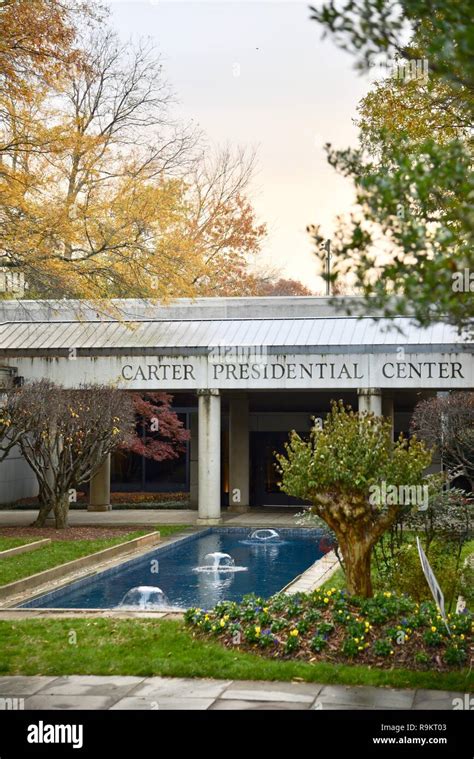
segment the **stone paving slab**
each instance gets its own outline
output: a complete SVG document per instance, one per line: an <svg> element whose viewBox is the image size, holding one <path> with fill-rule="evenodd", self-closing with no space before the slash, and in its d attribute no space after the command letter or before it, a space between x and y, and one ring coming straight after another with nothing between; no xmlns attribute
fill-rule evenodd
<svg viewBox="0 0 474 759"><path fill-rule="evenodd" d="M318 700L325 706L330 707L331 704L344 704L350 707L362 707L366 706L373 709L397 708L402 709L411 709L414 701L415 691L389 688L380 688L373 686L353 686L331 685L329 686L324 686L318 696Z"/></svg>
<svg viewBox="0 0 474 759"><path fill-rule="evenodd" d="M303 703L311 704L319 694L322 686L317 684L305 683L291 683L264 681L234 681L225 691L221 697L223 699L253 701L281 701Z"/></svg>
<svg viewBox="0 0 474 759"><path fill-rule="evenodd" d="M192 525L197 524L198 510L164 509L160 510L148 509L131 509L113 510L106 512L90 512L86 510L70 510L69 515L69 526L134 526L138 525L149 526L173 524ZM242 514L222 511L222 523L238 526L265 527L285 527L297 528L294 518L295 508L289 508L287 512L283 509L253 510ZM0 526L30 526L37 516L38 510L0 510Z"/></svg>
<svg viewBox="0 0 474 759"><path fill-rule="evenodd" d="M25 699L25 710L108 710L116 701L116 697L98 696L78 696L56 695L35 695Z"/></svg>
<svg viewBox="0 0 474 759"><path fill-rule="evenodd" d="M214 699L220 697L224 690L231 685L232 681L228 680L173 678L151 677L144 680L130 695L144 697L149 699L174 698L209 698Z"/></svg>
<svg viewBox="0 0 474 759"><path fill-rule="evenodd" d="M196 524L197 510L159 510L145 509L124 510L101 512L94 512L73 510L69 511L69 526L112 526L172 524ZM30 526L38 514L38 509L34 510L0 510L0 526Z"/></svg>
<svg viewBox="0 0 474 759"><path fill-rule="evenodd" d="M418 690L415 695L413 708L416 710L430 709L428 710L453 710L453 700L456 698L464 699L464 694L459 692L442 691L434 690Z"/></svg>
<svg viewBox="0 0 474 759"><path fill-rule="evenodd" d="M126 676L91 676L75 676L61 677L56 679L51 683L42 688L37 694L38 696L49 695L82 696L115 696L119 698L124 696L143 681L144 677Z"/></svg>
<svg viewBox="0 0 474 759"><path fill-rule="evenodd" d="M218 699L211 705L210 710L310 710L310 704L306 703L287 701L265 701Z"/></svg>
<svg viewBox="0 0 474 759"><path fill-rule="evenodd" d="M317 683L263 681L239 681L198 678L187 678L116 676L90 676L59 677L37 676L0 676L0 699L7 697L25 697L24 709L85 709L106 710L110 709L165 710L175 709L186 710L275 709L354 710L397 710L401 709L430 710L453 710L455 698L464 699L465 694L459 692L399 689L368 686L325 685Z"/></svg>
<svg viewBox="0 0 474 759"><path fill-rule="evenodd" d="M215 700L214 698L189 698L182 696L175 698L164 698L160 696L156 699L129 696L122 699L112 706L109 710L156 710L160 711L167 710L207 710L211 707Z"/></svg>
<svg viewBox="0 0 474 759"><path fill-rule="evenodd" d="M52 676L2 676L0 679L0 697L11 696L16 696L20 697L33 695L42 688L49 685L58 678Z"/></svg>
<svg viewBox="0 0 474 759"><path fill-rule="evenodd" d="M287 595L301 592L305 593L310 592L323 584L330 579L333 574L339 569L339 562L335 553L331 550L329 553L315 561L308 569L286 587L284 591Z"/></svg>

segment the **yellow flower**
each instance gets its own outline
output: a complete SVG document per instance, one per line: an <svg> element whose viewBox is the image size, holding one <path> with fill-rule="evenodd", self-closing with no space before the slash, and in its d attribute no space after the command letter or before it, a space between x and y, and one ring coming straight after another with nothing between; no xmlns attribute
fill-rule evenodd
<svg viewBox="0 0 474 759"><path fill-rule="evenodd" d="M204 618L207 622L209 620L209 616L207 613Z"/></svg>
<svg viewBox="0 0 474 759"><path fill-rule="evenodd" d="M359 638L354 638L354 641L357 643L359 643Z"/></svg>
<svg viewBox="0 0 474 759"><path fill-rule="evenodd" d="M263 607L263 612L266 613L268 612L269 607Z"/></svg>
<svg viewBox="0 0 474 759"><path fill-rule="evenodd" d="M221 627L224 627L225 626L225 622L224 619L221 619L220 624Z"/></svg>
<svg viewBox="0 0 474 759"><path fill-rule="evenodd" d="M361 651L363 650L363 646L358 646L358 650Z"/></svg>
<svg viewBox="0 0 474 759"><path fill-rule="evenodd" d="M384 595L386 598L390 598L392 594L391 592L384 592Z"/></svg>
<svg viewBox="0 0 474 759"><path fill-rule="evenodd" d="M299 631L296 629L294 629L290 631L290 636L295 637L297 637L299 635Z"/></svg>
<svg viewBox="0 0 474 759"><path fill-rule="evenodd" d="M433 627L432 625L431 630L433 633L437 631L437 629L434 625Z"/></svg>
<svg viewBox="0 0 474 759"><path fill-rule="evenodd" d="M260 635L261 629L261 627L259 626L255 626L255 631L256 635Z"/></svg>
<svg viewBox="0 0 474 759"><path fill-rule="evenodd" d="M461 640L464 640L465 638L464 634L461 634L460 637Z"/></svg>
<svg viewBox="0 0 474 759"><path fill-rule="evenodd" d="M324 600L324 603L328 603L329 602L329 598L327 597L326 597L322 600Z"/></svg>

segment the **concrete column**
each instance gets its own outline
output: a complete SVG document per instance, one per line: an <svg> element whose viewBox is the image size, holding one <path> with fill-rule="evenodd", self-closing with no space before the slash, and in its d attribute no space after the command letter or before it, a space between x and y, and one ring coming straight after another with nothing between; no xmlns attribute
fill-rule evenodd
<svg viewBox="0 0 474 759"><path fill-rule="evenodd" d="M358 390L358 408L359 412L370 412L378 416L382 416L382 391L378 388L366 388Z"/></svg>
<svg viewBox="0 0 474 759"><path fill-rule="evenodd" d="M190 507L197 510L198 506L198 413L190 413L190 431L191 435L189 443L190 469Z"/></svg>
<svg viewBox="0 0 474 759"><path fill-rule="evenodd" d="M384 394L382 400L382 413L384 417L390 419L392 427L392 440L394 440L394 401L393 396L387 395Z"/></svg>
<svg viewBox="0 0 474 759"><path fill-rule="evenodd" d="M93 476L90 481L90 496L89 500L88 511L106 511L111 510L110 497L110 480L111 458L109 453L98 470Z"/></svg>
<svg viewBox="0 0 474 759"><path fill-rule="evenodd" d="M218 389L198 390L198 429L198 516L197 523L209 525L218 524L221 520L221 397Z"/></svg>
<svg viewBox="0 0 474 759"><path fill-rule="evenodd" d="M246 395L231 398L229 408L229 510L242 513L249 511L249 403Z"/></svg>

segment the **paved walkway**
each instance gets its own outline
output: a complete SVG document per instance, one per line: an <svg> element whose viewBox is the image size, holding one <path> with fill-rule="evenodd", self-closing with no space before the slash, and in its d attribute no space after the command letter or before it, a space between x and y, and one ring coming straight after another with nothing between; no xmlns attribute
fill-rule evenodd
<svg viewBox="0 0 474 759"><path fill-rule="evenodd" d="M223 710L272 709L390 710L409 709L452 710L454 698L465 698L463 693L431 690L410 690L357 686L339 686L297 682L243 681L179 678L116 676L22 677L24 676L0 677L0 708L12 708L12 703L3 699L22 699L15 702L13 708L23 708L27 710L57 709L114 710L118 709L139 710Z"/></svg>
<svg viewBox="0 0 474 759"><path fill-rule="evenodd" d="M105 512L89 512L85 510L69 510L69 526L102 526L143 525L148 526L174 524L184 524L195 525L199 513L195 510L183 510L124 509ZM234 526L277 527L298 527L294 520L295 509L274 509L270 508L262 510L252 510L243 514L232 513L224 511L222 515L222 522ZM28 526L36 519L38 510L0 510L0 527L13 526Z"/></svg>

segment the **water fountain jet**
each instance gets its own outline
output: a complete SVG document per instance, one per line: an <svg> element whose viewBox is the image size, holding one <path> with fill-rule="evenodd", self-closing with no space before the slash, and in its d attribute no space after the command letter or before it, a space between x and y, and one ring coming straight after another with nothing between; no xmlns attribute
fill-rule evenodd
<svg viewBox="0 0 474 759"><path fill-rule="evenodd" d="M161 588L154 586L138 586L128 590L117 607L121 609L134 610L151 610L158 609L170 606L169 600Z"/></svg>

